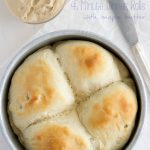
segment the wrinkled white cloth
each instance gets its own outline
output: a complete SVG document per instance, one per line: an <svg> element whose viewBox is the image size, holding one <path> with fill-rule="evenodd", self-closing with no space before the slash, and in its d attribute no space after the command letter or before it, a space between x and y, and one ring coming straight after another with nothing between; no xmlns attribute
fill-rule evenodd
<svg viewBox="0 0 150 150"><path fill-rule="evenodd" d="M48 33L61 30L83 30L88 32L92 32L108 40L117 46L123 51L127 54L130 59L133 59L130 49L128 45L124 39L117 25L116 20L112 12L109 7L107 0L68 0L64 8L60 14L52 20L46 23L40 30L37 34L32 37L32 39L45 34ZM139 39L143 46L143 50L150 65L150 49L149 51L150 43L150 1L148 0L125 0L130 10L135 22L138 33ZM140 136L136 144L134 145L133 150L141 150L150 148L150 141L149 143L150 136L150 132L149 128L150 124L150 94L147 90L148 101L147 102L147 109L146 116L143 128ZM7 150L4 147L9 147L4 144L3 148L3 149ZM119 9L123 9L123 6L119 6L118 4ZM1 146L1 142L0 145L0 149L2 149ZM0 136L1 140L2 136Z"/></svg>

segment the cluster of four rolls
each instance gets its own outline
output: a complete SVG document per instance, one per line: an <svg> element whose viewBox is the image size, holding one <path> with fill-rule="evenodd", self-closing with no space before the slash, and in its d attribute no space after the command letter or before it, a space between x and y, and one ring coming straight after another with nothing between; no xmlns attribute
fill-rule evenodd
<svg viewBox="0 0 150 150"><path fill-rule="evenodd" d="M14 131L18 136L22 144L29 150L113 150L121 148L126 143L129 138L134 125L137 109L137 101L136 94L134 90L134 84L129 81L122 82L122 80L129 77L128 69L123 65L124 64L109 52L98 45L91 42L73 40L75 41L66 41L58 43L52 48L48 47L43 48L31 55L22 63L13 76L11 83L9 94L9 100L8 111L11 125ZM52 49L55 49L55 53Z"/></svg>

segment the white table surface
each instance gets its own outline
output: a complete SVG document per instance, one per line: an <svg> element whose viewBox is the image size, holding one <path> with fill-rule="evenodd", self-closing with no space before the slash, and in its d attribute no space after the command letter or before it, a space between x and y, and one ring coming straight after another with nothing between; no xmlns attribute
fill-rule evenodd
<svg viewBox="0 0 150 150"><path fill-rule="evenodd" d="M18 51L23 45L33 37L41 35L50 32L57 31L63 29L78 29L92 32L98 34L103 37L109 40L119 47L132 59L132 54L131 56L130 50L123 38L115 21L110 19L111 16L113 16L111 11L109 9L99 10L95 7L94 9L88 8L86 4L81 4L81 0L68 0L67 4L61 13L55 18L51 21L45 24L39 25L31 25L25 24L21 22L9 13L7 9L4 4L4 0L0 0L0 77L2 76L5 69L9 61ZM150 65L150 48L149 50L150 44L150 0L126 0L133 16L138 14L145 17L142 19L135 19L136 24L141 43L143 44L144 50ZM150 129L149 131L150 123L150 94L147 92L148 99L147 104L147 111L144 126L140 137L132 150L139 150L150 149ZM2 131L0 131L0 150L9 150L11 149L2 135ZM92 1L92 5L94 6L98 0L91 0L87 0L86 3ZM101 2L100 4L104 3L104 8L106 5L104 0L99 0ZM134 3L137 4L138 8L134 10ZM144 5L144 9L141 10L142 5ZM105 19L103 18L105 15Z"/></svg>

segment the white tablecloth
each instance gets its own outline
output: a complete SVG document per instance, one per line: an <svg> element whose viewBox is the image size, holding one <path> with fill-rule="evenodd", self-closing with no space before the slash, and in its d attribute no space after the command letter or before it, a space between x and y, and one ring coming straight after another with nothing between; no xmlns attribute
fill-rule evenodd
<svg viewBox="0 0 150 150"><path fill-rule="evenodd" d="M22 23L10 14L6 8L4 4L3 0L0 0L0 50L0 76L2 76L6 66L11 58L17 53L22 46L30 40L43 34L64 29L75 29L93 32L109 40L113 43L119 47L132 59L132 56L129 48L127 44L123 38L117 25L114 17L111 11L108 6L109 6L106 0L68 0L63 11L59 15L49 22L45 24L39 25L29 25ZM149 51L150 43L150 0L126 0L126 2L131 11L132 15L134 18L140 40L144 47L144 51L150 64L150 49ZM150 124L150 101L148 100L147 103L147 111L144 126L141 135L133 149L133 150L137 150L150 149L150 141L149 143L150 136L150 132L149 128ZM10 150L9 146L0 131L0 150ZM119 5L118 8L123 9L123 6ZM150 95L147 91L148 98L149 100Z"/></svg>

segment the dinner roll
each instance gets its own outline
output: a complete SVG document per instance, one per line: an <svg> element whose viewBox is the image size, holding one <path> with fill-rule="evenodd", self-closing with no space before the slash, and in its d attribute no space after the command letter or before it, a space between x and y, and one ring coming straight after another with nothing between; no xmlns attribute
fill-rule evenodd
<svg viewBox="0 0 150 150"><path fill-rule="evenodd" d="M30 127L23 133L25 145L26 148L30 150L92 150L92 146L90 141L90 137L81 124L75 111L71 111L61 116L57 116L57 117L50 120L47 120L37 124Z"/></svg>
<svg viewBox="0 0 150 150"><path fill-rule="evenodd" d="M113 55L114 62L115 62L119 70L119 73L121 77L121 79L126 79L130 77L130 74L128 69L124 63L117 57Z"/></svg>
<svg viewBox="0 0 150 150"><path fill-rule="evenodd" d="M12 77L9 91L8 112L11 126L25 149L30 150L117 150L124 149L124 145L128 142L132 131L133 131L138 108L137 97L138 94L136 85L126 65L117 57L97 44L88 41L72 40L67 41L62 41L41 49L27 57L24 61L17 69Z"/></svg>
<svg viewBox="0 0 150 150"><path fill-rule="evenodd" d="M136 94L137 91L135 81L131 78L127 78L122 81L129 86L131 89L132 87L132 89Z"/></svg>
<svg viewBox="0 0 150 150"><path fill-rule="evenodd" d="M78 97L84 96L88 96L89 95L98 89L104 87L113 82L117 81L121 79L118 68L117 69L117 64L114 62L113 57L110 53L103 48L96 44L91 42L86 41L70 40L71 41L67 41L60 43L56 44L56 52L58 55L61 64L68 77L73 88Z"/></svg>
<svg viewBox="0 0 150 150"><path fill-rule="evenodd" d="M99 149L102 150L116 150L122 148L123 145L127 142L129 138L134 125L137 109L137 101L135 92L128 86L125 83L121 82L117 82L96 93L84 102L81 102L79 107L78 108L78 112L80 120L89 132L89 133L95 137L99 140L100 145Z"/></svg>
<svg viewBox="0 0 150 150"><path fill-rule="evenodd" d="M46 47L31 55L24 61L16 71L12 78L11 84L9 92L9 114L11 123L18 129L22 130L28 126L32 123L44 117L51 116L70 108L74 101L74 97L71 89L67 82L62 70L60 67L56 57L54 53L50 49L50 47Z"/></svg>

